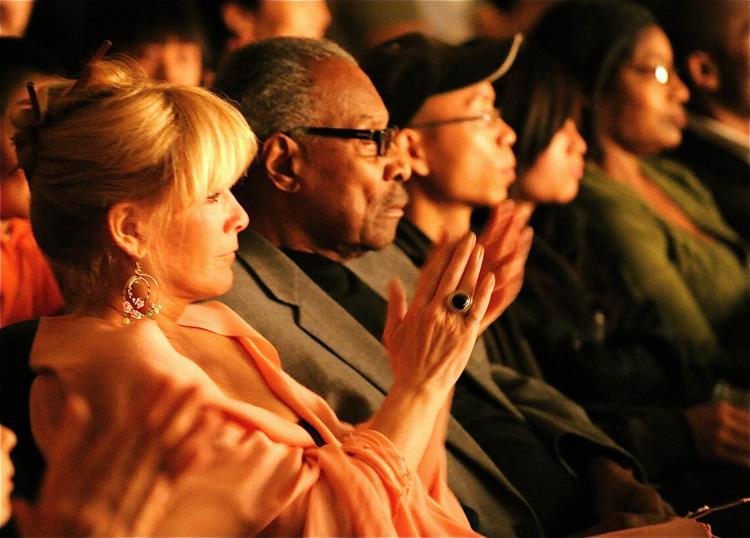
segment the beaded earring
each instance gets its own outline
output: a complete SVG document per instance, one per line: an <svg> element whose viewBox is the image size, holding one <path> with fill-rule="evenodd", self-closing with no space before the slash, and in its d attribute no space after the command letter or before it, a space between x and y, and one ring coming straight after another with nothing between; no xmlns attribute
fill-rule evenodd
<svg viewBox="0 0 750 538"><path fill-rule="evenodd" d="M158 315L162 306L158 304L159 294L159 287L158 283L152 276L142 272L139 262L136 261L134 275L128 279L123 290L123 297L122 306L124 316L122 320L123 325L128 325L134 321L140 320L144 318L152 319ZM153 290L155 298L150 301Z"/></svg>

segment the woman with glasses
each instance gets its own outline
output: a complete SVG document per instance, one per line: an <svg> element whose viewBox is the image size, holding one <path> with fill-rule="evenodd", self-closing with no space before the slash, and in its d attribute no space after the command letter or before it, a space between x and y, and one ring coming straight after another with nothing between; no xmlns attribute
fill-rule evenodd
<svg viewBox="0 0 750 538"><path fill-rule="evenodd" d="M687 120L684 105L690 94L674 69L671 43L650 13L640 6L622 1L605 2L573 0L554 7L540 19L530 38L553 54L570 72L584 92L583 133L590 150L579 196L573 204L586 212L590 226L586 229L588 245L593 253L586 271L595 272L604 261L621 274L631 303L645 307L653 305L675 345L684 345L710 359L736 353L746 342L750 285L746 251L737 234L725 223L709 193L686 167L659 157L661 153L678 145ZM750 380L746 350L743 357L722 362L726 374L746 385ZM748 438L736 439L728 453L714 455L750 465ZM557 246L562 251L570 246L564 237Z"/></svg>
<svg viewBox="0 0 750 538"><path fill-rule="evenodd" d="M90 408L92 435L119 425L129 409L140 404L167 379L188 397L198 399L198 421L218 418L224 427L212 439L209 462L175 485L170 501L152 532L159 535L243 536L250 535L474 535L460 505L447 487L444 448L450 392L469 358L494 285L493 276L478 278L483 254L471 234L439 247L427 268L408 309L402 287L393 285L384 341L394 365L394 386L370 420L357 428L340 422L324 400L297 383L281 369L281 359L271 344L222 303L203 300L226 293L232 283L237 234L247 226L249 218L230 191L257 152L256 139L240 113L225 101L201 88L157 83L120 61L93 61L77 83L65 82L30 92L30 103L17 138L17 150L31 187L31 219L38 242L59 277L70 311L64 316L41 319L29 363L38 373L31 395L32 428L42 453L50 454L61 423L59 412L67 394L79 394ZM475 297L471 310L462 313L444 300L458 291ZM136 475L126 488L151 488L150 481ZM155 432L163 420L145 417L141 427ZM131 505L109 509L132 510Z"/></svg>

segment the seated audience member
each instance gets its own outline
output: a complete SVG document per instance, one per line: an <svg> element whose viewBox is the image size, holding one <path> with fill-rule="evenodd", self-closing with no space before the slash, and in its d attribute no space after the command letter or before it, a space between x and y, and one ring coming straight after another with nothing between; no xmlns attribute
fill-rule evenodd
<svg viewBox="0 0 750 538"><path fill-rule="evenodd" d="M348 0L328 0L332 15L332 22L328 36L357 57L371 47L405 33L412 32L429 32L430 26L421 9L419 0L378 0L366 2L352 2Z"/></svg>
<svg viewBox="0 0 750 538"><path fill-rule="evenodd" d="M112 52L123 53L135 59L152 79L179 84L198 85L202 82L204 58L207 52L205 31L194 0L161 0L157 2L146 0L115 0L106 2L98 2L91 6L85 22L85 32L90 33L90 51L104 40L110 40L113 44Z"/></svg>
<svg viewBox="0 0 750 538"><path fill-rule="evenodd" d="M437 40L429 40L422 34L409 34L374 48L363 57L362 65L382 97L389 112L390 124L410 127L405 133L414 181L408 183L409 203L405 209L405 216L399 223L395 243L418 266L422 266L433 243L444 237L459 237L470 230L472 213L477 207L495 207L497 213L513 212L512 204L497 205L507 198L508 187L515 180L515 159L512 148L516 138L514 131L502 120L494 106L495 95L491 82L505 74L512 64L522 41L521 35L507 42L477 41L462 48L448 46ZM540 375L539 367L513 316L506 313L484 333L483 338L490 360L504 364L525 375ZM529 210L516 211L512 226L523 227L528 219ZM482 61L485 78L480 81L473 65ZM528 229L522 240L524 250L530 246L532 234ZM441 62L427 63L434 57L444 58ZM500 65L497 58L507 58ZM488 234L494 233L490 224ZM428 73L428 82L422 78Z"/></svg>
<svg viewBox="0 0 750 538"><path fill-rule="evenodd" d="M747 353L734 355L747 345L750 295L746 249L740 239L723 219L709 192L688 169L659 155L678 146L687 120L684 105L690 94L675 70L670 42L649 11L637 5L622 1L573 0L560 3L544 14L530 37L549 51L569 70L585 94L583 133L590 151L579 195L572 205L583 209L589 217L586 239L595 255L586 271L596 271L604 261L619 269L631 302L638 307L653 305L675 345L685 345L690 352L706 353L708 357L725 352L732 358L723 365L746 387L750 382ZM553 246L564 251L566 243Z"/></svg>
<svg viewBox="0 0 750 538"><path fill-rule="evenodd" d="M500 110L494 109L495 94L490 83L499 73L495 72L485 80L467 84L466 66L479 63L463 61L456 49L414 34L389 42L366 53L362 63L390 111L390 122L406 126L413 180L408 185L410 200L398 229L396 244L420 266L433 240L469 230L472 211L482 206L493 206L506 197L508 187L516 176L513 146L517 133L503 120L510 118L522 135L517 144L520 205L530 212L534 202L569 202L577 193L586 146L573 121L578 97L573 84L547 56L526 47L520 58L496 84L505 89ZM643 406L631 411L627 421L620 417L629 407L620 404L605 416L616 419L616 426L629 425L639 434L645 424L660 428L657 436L635 438L620 435L637 456L646 456L646 471L654 471L655 459L674 470L697 461L691 450L692 440L680 408L667 412L661 407L667 400L680 406L687 397L704 404L713 386L704 381L708 367L697 360L695 365L673 352L653 328L653 316L644 320L645 327L623 334L612 335L608 348L601 344L595 360L589 347L572 350L557 338L564 328L571 339L584 337L573 323L581 318L586 296L591 298L591 309L582 326L586 329L600 321L598 330L604 330L600 309L571 264L538 265L540 254L550 248L537 239L536 254L526 267L526 288L537 283L542 305L515 302L482 336L491 358L517 370L525 368L516 351L532 344L551 382L576 400L587 404L604 398L633 405L656 398L653 408ZM690 410L699 441L711 442L709 425L725 426L719 418L729 413L728 425L738 429L737 440L711 447L711 452L733 455L736 442L750 443L747 412L722 402ZM723 501L739 497L749 477L734 465L724 470L723 481L731 480L721 491L695 492L684 510L698 507L705 499ZM498 431L475 419L473 437L486 439L482 446L498 445ZM477 58L498 58L499 53L490 54L492 43L478 41L471 45ZM424 76L436 57L446 57L453 52L454 64L444 63L444 70ZM572 294L568 309L549 312L549 306L564 293ZM551 291L548 284L556 278L576 277ZM655 411L654 424L642 419L647 411ZM495 140L496 151L486 151L486 139ZM622 365L623 360L643 356L637 364ZM711 409L713 423L698 422ZM689 386L676 380L679 374L689 375ZM714 478L717 468L713 467L699 476ZM667 430L675 434L667 444L663 436ZM529 319L540 326L529 332ZM677 438L684 441L674 448L670 442ZM522 322L528 341L517 327ZM739 470L742 480L734 480ZM465 411L476 414L475 407Z"/></svg>
<svg viewBox="0 0 750 538"><path fill-rule="evenodd" d="M166 512L176 485L209 461L211 457L209 441L227 427L227 421L218 415L202 415L199 411L201 402L195 390L178 391L166 384L142 402L142 408L130 408L121 422L93 436L87 436L91 414L83 400L75 396L70 397L63 407L59 437L54 441L48 457L48 471L43 482L38 500L33 505L21 499L15 499L11 508L14 468L10 455L16 441L12 431L0 425L0 496L0 534L27 536L129 536L150 534ZM240 450L223 456L233 457L239 463L244 456Z"/></svg>
<svg viewBox="0 0 750 538"><path fill-rule="evenodd" d="M70 305L70 315L41 319L29 362L38 374L31 390L31 425L40 449L49 457L62 427L58 411L66 394L80 394L91 411L92 432L108 431L132 405L137 404L166 377L179 389L195 385L202 413L218 413L228 421L227 430L211 439L215 456L201 472L176 485L167 515L152 530L159 535L473 535L465 516L445 482L444 445L448 399L472 349L494 285L493 275L478 276L483 252L470 235L438 248L407 309L402 287L394 284L385 340L394 365L394 387L359 429L340 422L325 401L284 374L275 348L222 303L202 301L230 290L238 233L247 226L248 216L229 190L256 155L255 137L240 113L229 104L199 87L154 83L135 67L119 61L92 62L76 85L71 81L47 87L28 111L16 138L20 161L30 178L32 219L40 247L51 260ZM474 308L466 317L446 304L445 297L459 290L475 296ZM240 462L231 457L237 449L244 451Z"/></svg>
<svg viewBox="0 0 750 538"><path fill-rule="evenodd" d="M206 78L211 82L216 68L232 50L261 39L280 36L292 36L316 38L323 38L332 20L326 0L203 0L197 4L208 35L212 51L212 65L204 66L212 70Z"/></svg>
<svg viewBox="0 0 750 538"><path fill-rule="evenodd" d="M219 7L222 19L231 36L227 42L227 50L231 51L250 43L263 39L280 36L293 36L315 38L323 38L332 19L325 0L222 0Z"/></svg>
<svg viewBox="0 0 750 538"><path fill-rule="evenodd" d="M519 203L535 208L531 222L536 232L526 269L524 288L512 307L539 360L547 380L584 406L594 420L638 458L649 477L680 513L707 502L711 504L725 502L747 494L749 454L741 448L750 446L750 411L723 401L709 401L718 378L717 367L702 355L685 353L666 338L655 313L642 309L633 311L616 270L605 266L595 275L577 270L593 252L577 248L585 244L585 214L580 211L565 212L560 208L577 196L586 146L575 127L580 105L575 85L547 54L529 47L499 84L499 100L505 120L516 130L517 182L512 186ZM565 255L560 255L549 246L548 236L567 238ZM605 294L590 291L607 288Z"/></svg>
<svg viewBox="0 0 750 538"><path fill-rule="evenodd" d="M671 155L689 166L712 193L725 219L746 241L750 242L750 10L746 2L735 0L690 0L689 2L665 1L656 4L663 25L675 48L676 63L691 93L688 103L688 125L680 145Z"/></svg>
<svg viewBox="0 0 750 538"><path fill-rule="evenodd" d="M50 78L56 69L54 60L34 45L20 38L0 38L0 55L4 59L0 68L0 221L2 225L2 237L0 241L0 327L23 320L57 313L62 309L63 301L57 283L47 262L36 244L29 220L29 188L23 171L19 168L12 137L15 130L11 118L20 109L22 100L27 99L26 84L30 81L39 82Z"/></svg>
<svg viewBox="0 0 750 538"><path fill-rule="evenodd" d="M403 183L411 176L407 158L397 149L406 139L388 127L388 113L370 80L347 53L331 42L277 37L235 51L217 75L217 90L236 102L263 143L245 181L236 187L238 198L253 216L253 229L241 233L233 290L222 299L260 329L281 351L290 374L326 398L339 413L362 420L378 407L394 382L380 338L388 329L385 300L389 281L397 274L411 292L419 271L401 251L391 245L408 198ZM448 420L448 481L478 531L494 536L539 536L545 533L560 535L607 519L603 527L623 527L666 517L673 512L654 491L634 478L635 463L590 422L581 409L546 384L490 362L480 339L464 374L458 380L452 410L463 410ZM505 258L485 248L482 273L496 275L496 286L482 328L493 322L517 293L526 253L523 238L529 236L523 220L508 208L498 214L494 237L482 238L488 248L506 242ZM484 147L504 159L506 142L497 141L504 128L498 123L486 125ZM452 311L474 312L469 295L446 293L439 300ZM503 442L483 446L474 424L498 430ZM490 77L506 59L498 56L475 73L475 83ZM460 58L467 64L476 64L468 48ZM423 270L429 271L434 262L428 261Z"/></svg>

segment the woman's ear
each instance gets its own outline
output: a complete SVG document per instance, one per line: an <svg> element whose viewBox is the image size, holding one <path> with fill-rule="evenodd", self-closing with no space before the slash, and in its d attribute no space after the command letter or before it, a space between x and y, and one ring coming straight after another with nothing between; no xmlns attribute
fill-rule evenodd
<svg viewBox="0 0 750 538"><path fill-rule="evenodd" d="M430 172L427 155L424 145L424 140L419 131L409 128L402 128L400 132L405 145L405 150L409 157L413 175L424 177L428 176Z"/></svg>
<svg viewBox="0 0 750 538"><path fill-rule="evenodd" d="M144 257L147 251L146 240L146 215L143 210L133 203L127 202L121 202L111 207L108 212L107 217L107 223L108 229L114 243L127 254L133 258L140 259Z"/></svg>
<svg viewBox="0 0 750 538"><path fill-rule="evenodd" d="M260 149L259 158L268 178L280 190L286 192L295 192L299 191L301 184L296 173L295 165L300 155L300 147L292 138L282 133L276 133L264 141Z"/></svg>

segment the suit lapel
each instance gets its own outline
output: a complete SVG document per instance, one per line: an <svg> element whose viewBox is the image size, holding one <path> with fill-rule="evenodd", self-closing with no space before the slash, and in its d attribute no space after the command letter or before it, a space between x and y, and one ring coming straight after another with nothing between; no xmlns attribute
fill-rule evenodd
<svg viewBox="0 0 750 538"><path fill-rule="evenodd" d="M273 298L298 310L297 322L299 327L359 373L385 394L393 383L390 369L382 366L389 360L384 348L347 312L314 283L282 252L253 231L245 231L240 236L239 262L262 283ZM395 259L396 269L403 269L398 275L405 279L409 290L413 290L417 272L409 260L392 246L381 253L371 253L345 264L361 279L382 295L389 279L397 272L380 258ZM448 443L482 468L520 498L520 495L477 443L454 418L450 416L447 437Z"/></svg>
<svg viewBox="0 0 750 538"><path fill-rule="evenodd" d="M240 235L239 260L246 270L255 275L273 298L291 306L297 310L296 322L299 327L358 372L381 391L386 394L392 383L390 369L382 367L383 361L388 362L387 355L379 342L375 339L334 300L323 291L281 251L253 231L247 231Z"/></svg>

